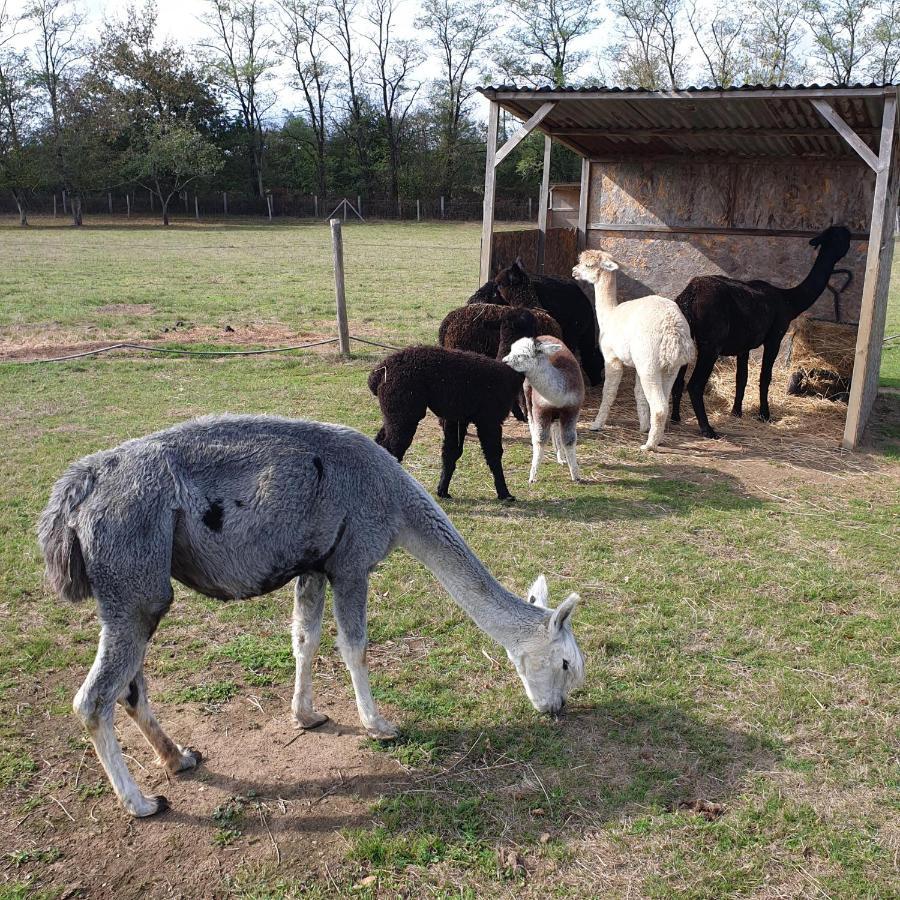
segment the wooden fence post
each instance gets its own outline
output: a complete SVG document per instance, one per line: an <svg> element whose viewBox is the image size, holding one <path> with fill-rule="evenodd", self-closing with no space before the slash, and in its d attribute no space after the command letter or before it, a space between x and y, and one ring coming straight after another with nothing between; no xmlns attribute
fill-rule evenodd
<svg viewBox="0 0 900 900"><path fill-rule="evenodd" d="M126 191L126 205L127 217L130 218L131 214L131 205L130 196Z"/></svg>
<svg viewBox="0 0 900 900"><path fill-rule="evenodd" d="M271 223L273 216L273 202L271 193L267 193L266 198L268 213L268 219Z"/></svg>
<svg viewBox="0 0 900 900"><path fill-rule="evenodd" d="M112 215L113 211L113 205L112 196L111 192L108 192L108 206L109 214Z"/></svg>
<svg viewBox="0 0 900 900"><path fill-rule="evenodd" d="M416 214L417 222L421 220L421 214L420 201L417 197L416 204Z"/></svg>
<svg viewBox="0 0 900 900"><path fill-rule="evenodd" d="M55 193L54 191L53 198L53 217L56 218L57 216L57 198Z"/></svg>
<svg viewBox="0 0 900 900"><path fill-rule="evenodd" d="M529 222L531 221L532 217L532 199L529 195L528 200L528 218Z"/></svg>
<svg viewBox="0 0 900 900"><path fill-rule="evenodd" d="M445 218L445 199L443 195L441 195L440 200L440 211L441 219Z"/></svg>
<svg viewBox="0 0 900 900"><path fill-rule="evenodd" d="M195 217L198 222L200 220L199 209L199 204L197 196L195 192Z"/></svg>
<svg viewBox="0 0 900 900"><path fill-rule="evenodd" d="M345 294L342 231L342 225L340 219L332 218L330 224L332 239L335 282L337 320L339 352L345 359L350 357L349 329L348 325Z"/></svg>
<svg viewBox="0 0 900 900"><path fill-rule="evenodd" d="M63 189L61 193L62 199L63 215L67 215L67 198L65 189Z"/></svg>
<svg viewBox="0 0 900 900"><path fill-rule="evenodd" d="M223 191L223 215L228 215L228 200L227 191Z"/></svg>
<svg viewBox="0 0 900 900"><path fill-rule="evenodd" d="M148 191L150 204L150 212L152 213L154 209L154 195L152 191Z"/></svg>
<svg viewBox="0 0 900 900"><path fill-rule="evenodd" d="M185 213L189 213L188 196L188 191L185 189L183 192L183 198Z"/></svg>
<svg viewBox="0 0 900 900"><path fill-rule="evenodd" d="M319 214L318 195L314 195L314 214L315 218L318 218Z"/></svg>

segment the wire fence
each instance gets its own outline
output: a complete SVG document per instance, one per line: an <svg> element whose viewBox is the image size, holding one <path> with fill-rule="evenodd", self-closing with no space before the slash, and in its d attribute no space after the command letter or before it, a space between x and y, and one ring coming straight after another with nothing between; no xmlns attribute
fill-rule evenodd
<svg viewBox="0 0 900 900"><path fill-rule="evenodd" d="M262 197L247 193L226 191L186 191L171 200L168 214L174 218L218 219L231 216L274 218L304 218L325 220L333 214L348 220L357 219L354 209L365 219L408 221L481 221L484 201L476 196L453 198L439 197L403 197L399 199L353 195L320 196L286 191L274 191ZM124 192L107 192L81 195L82 216L125 217L162 217L162 211L159 199L143 188ZM72 199L63 192L33 194L27 201L28 215L65 217L71 214ZM495 205L495 220L500 221L537 221L538 198L499 198ZM9 195L0 195L0 215L18 215L16 204Z"/></svg>

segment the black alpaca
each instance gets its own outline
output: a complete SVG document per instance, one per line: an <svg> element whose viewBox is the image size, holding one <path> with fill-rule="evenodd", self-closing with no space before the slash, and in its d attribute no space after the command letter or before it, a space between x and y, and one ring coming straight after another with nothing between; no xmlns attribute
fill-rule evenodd
<svg viewBox="0 0 900 900"><path fill-rule="evenodd" d="M543 308L560 325L564 344L580 357L581 365L593 386L603 381L603 358L598 345L596 317L592 302L574 279L556 275L530 276L518 258L512 265L500 271L493 280L482 285L468 301L469 304L486 302L505 305Z"/></svg>
<svg viewBox="0 0 900 900"><path fill-rule="evenodd" d="M384 422L374 439L400 461L411 444L419 423L429 409L440 418L443 431L442 470L437 492L438 497L449 497L449 484L462 452L467 426L474 423L484 456L493 476L498 499L510 501L515 499L508 490L502 467L502 424L522 388L524 376L505 364L479 354L430 346L413 346L397 352L378 363L368 377L369 388L378 398Z"/></svg>
<svg viewBox="0 0 900 900"><path fill-rule="evenodd" d="M688 390L701 434L710 438L719 437L709 424L703 398L704 390L719 356L737 356L737 365L735 398L731 414L740 418L748 372L749 352L759 346L764 348L760 377L760 396L759 417L767 422L770 418L768 392L774 363L782 340L792 320L810 308L824 290L837 262L846 255L850 246L850 231L843 226L831 226L810 241L810 245L820 248L815 262L805 280L794 287L780 288L762 280L742 281L722 276L701 276L693 279L675 300L688 322L698 349L697 360L688 385ZM685 367L679 373L672 390L672 419L680 422L680 405L685 377Z"/></svg>

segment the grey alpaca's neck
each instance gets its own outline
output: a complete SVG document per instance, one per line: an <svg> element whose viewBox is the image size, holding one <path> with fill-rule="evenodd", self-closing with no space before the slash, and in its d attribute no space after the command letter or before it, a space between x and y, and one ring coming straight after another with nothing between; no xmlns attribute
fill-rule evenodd
<svg viewBox="0 0 900 900"><path fill-rule="evenodd" d="M514 649L548 618L545 611L525 603L498 583L471 550L440 508L419 484L413 483L408 486L408 495L405 499L406 526L399 535L399 543L430 569L454 600L486 634L507 649Z"/></svg>
<svg viewBox="0 0 900 900"><path fill-rule="evenodd" d="M525 374L535 391L549 403L559 407L568 403L573 392L573 386L567 378L565 373L552 364L549 359L543 357Z"/></svg>
<svg viewBox="0 0 900 900"><path fill-rule="evenodd" d="M795 318L813 305L825 289L833 271L836 261L831 253L824 247L819 250L818 255L807 277L799 284L790 290L790 296L789 301Z"/></svg>

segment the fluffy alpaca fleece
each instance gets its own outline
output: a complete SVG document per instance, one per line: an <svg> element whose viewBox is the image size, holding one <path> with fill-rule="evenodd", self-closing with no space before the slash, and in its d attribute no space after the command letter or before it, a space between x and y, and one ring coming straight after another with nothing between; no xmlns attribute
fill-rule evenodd
<svg viewBox="0 0 900 900"><path fill-rule="evenodd" d="M502 424L522 388L523 376L503 363L479 354L430 346L412 346L397 352L378 363L368 377L369 388L378 398L384 422L374 440L401 461L413 439L419 423L429 409L440 418L443 431L442 471L436 494L441 497L449 497L449 484L461 454L468 424L474 423L486 462L493 475L498 500L514 500L507 487L502 467Z"/></svg>
<svg viewBox="0 0 900 900"><path fill-rule="evenodd" d="M529 481L533 484L537 479L537 472L547 443L552 433L559 463L567 462L572 480L580 481L580 472L576 457L577 423L584 400L585 390L580 365L571 352L551 336L543 335L537 338L522 338L514 343L504 362L526 376L525 395L532 440L533 453Z"/></svg>
<svg viewBox="0 0 900 900"><path fill-rule="evenodd" d="M635 396L641 430L650 432L641 449L656 450L664 432L669 412L669 397L679 370L693 362L697 353L687 321L674 301L654 294L617 305L615 273L619 267L609 254L601 250L586 250L579 256L579 263L573 270L573 276L594 285L596 310L600 334L600 346L605 362L606 374L601 405L591 430L599 430L606 422L617 392L625 366L636 368Z"/></svg>
<svg viewBox="0 0 900 900"><path fill-rule="evenodd" d="M688 389L701 433L710 438L718 437L708 420L703 399L704 390L719 355L736 356L736 388L732 415L740 418L748 373L749 352L760 345L764 347L759 386L759 417L766 422L770 417L768 393L774 362L791 321L811 307L825 289L837 263L850 249L851 233L845 226L831 226L810 240L810 245L820 249L806 280L790 288L778 287L762 280L742 281L722 276L702 276L692 279L675 301L687 319L698 349L697 362L688 385ZM685 374L683 369L677 376L672 397L674 421L680 420L680 406Z"/></svg>
<svg viewBox="0 0 900 900"><path fill-rule="evenodd" d="M296 677L291 711L298 726L311 728L328 719L314 707L312 675L321 635L326 584L331 583L338 647L351 675L360 717L369 735L386 740L396 736L397 728L381 716L371 693L366 662L366 606L370 573L395 547L403 547L424 564L479 627L506 649L536 710L556 714L584 676L583 660L568 620L579 599L574 593L554 611L547 609L547 588L543 575L533 584L528 604L502 587L479 561L433 499L391 456L362 434L342 426L264 416L212 416L190 421L91 455L73 463L55 484L37 530L50 585L63 600L76 601L94 596L102 629L96 659L72 705L87 729L117 796L132 816L148 816L167 808L165 798L144 796L128 769L113 726L116 706L121 704L172 775L198 766L200 755L175 743L160 726L149 703L143 669L148 642L173 601L172 578L204 594L225 601L259 596L296 579L293 628Z"/></svg>
<svg viewBox="0 0 900 900"><path fill-rule="evenodd" d="M569 349L580 357L581 364L592 385L600 384L604 376L603 358L597 347L596 322L590 299L573 279L554 275L530 276L518 258L512 265L500 271L491 282L485 284L469 299L468 304L488 302L504 305L542 308L554 318L561 328L563 341Z"/></svg>
<svg viewBox="0 0 900 900"><path fill-rule="evenodd" d="M448 349L466 350L499 359L506 355L515 341L524 337L535 337L539 334L547 334L562 340L562 330L554 318L540 308L518 309L490 303L470 303L449 312L439 326L439 344Z"/></svg>

